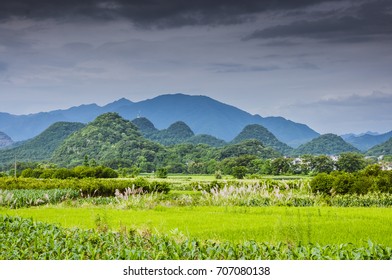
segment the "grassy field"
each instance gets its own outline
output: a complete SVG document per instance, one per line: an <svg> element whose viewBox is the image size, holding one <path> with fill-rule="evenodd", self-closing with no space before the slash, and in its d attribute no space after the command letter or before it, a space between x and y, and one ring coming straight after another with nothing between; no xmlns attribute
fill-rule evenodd
<svg viewBox="0 0 392 280"><path fill-rule="evenodd" d="M53 180L27 179L14 180L6 179L0 182L0 236L1 243L0 259L392 259L392 194L387 193L351 194L330 196L313 192L309 184L309 178L275 178L237 180L230 178L216 181L214 176L196 176L172 175L165 179L159 179L159 184L151 177L144 180L124 178L120 179ZM168 191L155 191L158 185ZM141 192L145 187L151 191Z"/></svg>
<svg viewBox="0 0 392 280"><path fill-rule="evenodd" d="M368 240L385 245L392 246L392 208L350 208L316 207L218 207L211 206L181 207L166 207L158 206L153 209L135 210L125 210L108 207L81 207L46 206L29 208L13 209L0 208L0 215L19 216L49 223L57 224L63 227L89 229L105 227L114 231L134 229L154 233L174 233L190 238L236 241L253 240L260 242L269 242L275 244L279 242L298 244L318 243L322 245L332 244L351 243L359 246Z"/></svg>

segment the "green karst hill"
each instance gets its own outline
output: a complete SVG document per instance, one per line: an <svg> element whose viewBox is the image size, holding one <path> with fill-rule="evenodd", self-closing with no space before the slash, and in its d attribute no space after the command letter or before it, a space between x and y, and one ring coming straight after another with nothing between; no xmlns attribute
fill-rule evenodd
<svg viewBox="0 0 392 280"><path fill-rule="evenodd" d="M194 133L188 125L181 121L178 121L169 126L168 129L158 130L151 121L144 117L140 117L133 120L132 122L137 126L144 137L152 141L154 141L166 146L184 143L199 144L205 144L212 147L221 147L227 144L224 140L222 140L210 135L204 134L195 135Z"/></svg>
<svg viewBox="0 0 392 280"><path fill-rule="evenodd" d="M154 125L151 121L144 117L140 117L133 120L132 119L132 123L136 125L141 133L147 138L151 137L156 133L160 131L154 126Z"/></svg>
<svg viewBox="0 0 392 280"><path fill-rule="evenodd" d="M346 152L361 152L357 148L346 142L339 136L334 134L328 133L330 134L325 134L318 137L314 139L307 143L300 146L292 152L295 155L301 155L305 154L318 155L337 155Z"/></svg>
<svg viewBox="0 0 392 280"><path fill-rule="evenodd" d="M53 154L52 161L61 165L76 165L81 164L85 161L86 157L101 164L106 164L111 166L121 164L131 165L137 163L141 164L147 162L153 163L156 159L157 153L163 150L160 145L145 139L141 134L136 126L130 121L124 119L116 113L105 113L65 140L63 143ZM115 164L116 161L122 161Z"/></svg>
<svg viewBox="0 0 392 280"><path fill-rule="evenodd" d="M264 127L260 125L256 124L251 124L253 125L248 125L241 131L239 135L232 140L232 143L239 143L245 140L254 139L258 140L264 144L265 146L270 147L284 154L289 154L293 149L286 144L280 141L268 130Z"/></svg>

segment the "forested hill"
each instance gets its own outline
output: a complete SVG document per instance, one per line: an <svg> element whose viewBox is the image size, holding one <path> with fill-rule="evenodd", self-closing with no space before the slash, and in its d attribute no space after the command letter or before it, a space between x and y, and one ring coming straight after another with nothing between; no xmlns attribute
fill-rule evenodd
<svg viewBox="0 0 392 280"><path fill-rule="evenodd" d="M367 154L367 155L372 156L391 155L392 155L392 136L390 139L385 142L375 146L368 151Z"/></svg>
<svg viewBox="0 0 392 280"><path fill-rule="evenodd" d="M135 119L132 121L139 129L143 136L150 140L154 141L166 146L184 143L201 144L205 144L214 147L218 147L225 146L226 142L213 136L204 134L195 135L188 125L181 121L178 121L172 124L166 129L158 130L151 121L144 117L140 117Z"/></svg>
<svg viewBox="0 0 392 280"><path fill-rule="evenodd" d="M151 121L144 117L140 117L133 120L132 121L139 129L142 134L147 138L153 137L152 136L156 133L160 131L154 126L154 125Z"/></svg>
<svg viewBox="0 0 392 280"><path fill-rule="evenodd" d="M282 157L282 155L271 147L266 147L263 143L258 140L254 139L249 139L236 144L231 144L220 149L219 155L219 159L221 160L226 158L243 156L250 155L256 156L258 158L264 158L262 159Z"/></svg>
<svg viewBox="0 0 392 280"><path fill-rule="evenodd" d="M64 110L59 110L42 113L17 116L6 113L0 113L0 130L16 141L26 140L35 136L44 130L51 124L58 121L66 121L87 123L92 121L98 116L107 112L116 112L126 119L132 120L139 116L147 117L160 130L165 129L175 122L182 121L186 123L195 134L208 134L226 141L230 141L241 132L246 125L253 124L263 125L281 141L292 146L298 146L320 135L305 125L288 120L281 117L262 117L258 115L252 115L240 109L205 96L193 96L182 94L168 94L135 103L128 100L122 99L104 106L99 106L95 104L83 105Z"/></svg>
<svg viewBox="0 0 392 280"><path fill-rule="evenodd" d="M19 162L23 161L25 162L38 161L49 160L54 150L70 135L76 131L84 127L84 124L80 123L58 122L49 127L43 132L37 136L32 139L25 141L16 147L14 148L4 149L0 150L0 165L5 164L12 162L16 159Z"/></svg>
<svg viewBox="0 0 392 280"><path fill-rule="evenodd" d="M204 144L213 147L222 147L228 144L223 140L217 138L213 136L205 134L198 134L186 140L185 143L198 144Z"/></svg>
<svg viewBox="0 0 392 280"><path fill-rule="evenodd" d="M13 140L6 134L0 131L0 148L6 147L11 145L13 144Z"/></svg>
<svg viewBox="0 0 392 280"><path fill-rule="evenodd" d="M293 149L286 144L281 142L269 131L264 127L260 125L256 124L252 124L247 126L242 130L238 136L233 139L232 143L237 143L241 142L245 140L254 139L258 140L266 146L271 147L276 150L283 154L288 155Z"/></svg>
<svg viewBox="0 0 392 280"><path fill-rule="evenodd" d="M163 151L163 147L144 138L133 123L120 117L118 113L106 113L99 116L93 121L66 139L62 144L53 154L52 162L62 165L73 165L83 164L86 159L90 161L111 166L115 165L118 166L122 164L128 166L135 164L137 160L153 164L156 158L158 152Z"/></svg>
<svg viewBox="0 0 392 280"><path fill-rule="evenodd" d="M188 125L181 121L177 121L171 125L166 129L159 131L152 135L150 139L154 141L158 142L164 145L173 145L185 142L188 139L194 136L194 132L192 131Z"/></svg>
<svg viewBox="0 0 392 280"><path fill-rule="evenodd" d="M320 155L338 155L344 152L360 152L359 150L343 140L341 137L334 134L324 134L299 147L292 152L293 155L301 155L305 154Z"/></svg>

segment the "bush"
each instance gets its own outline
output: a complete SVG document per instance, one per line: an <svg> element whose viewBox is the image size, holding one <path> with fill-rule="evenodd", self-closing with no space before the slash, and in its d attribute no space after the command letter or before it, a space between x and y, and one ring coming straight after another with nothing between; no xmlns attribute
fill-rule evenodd
<svg viewBox="0 0 392 280"><path fill-rule="evenodd" d="M245 176L247 172L247 168L243 166L237 166L233 168L232 173L233 176L238 179L243 179Z"/></svg>
<svg viewBox="0 0 392 280"><path fill-rule="evenodd" d="M167 178L168 172L169 171L165 168L158 168L156 172L156 177L159 178Z"/></svg>
<svg viewBox="0 0 392 280"><path fill-rule="evenodd" d="M392 171L383 171L375 166L371 166L363 171L350 173L346 172L333 172L329 175L324 173L319 174L314 177L310 183L313 192L318 192L328 194L365 194L372 192L392 193Z"/></svg>
<svg viewBox="0 0 392 280"><path fill-rule="evenodd" d="M333 186L334 178L333 176L325 173L319 173L311 180L310 184L312 191L316 193L317 192L325 194L330 194L331 190Z"/></svg>

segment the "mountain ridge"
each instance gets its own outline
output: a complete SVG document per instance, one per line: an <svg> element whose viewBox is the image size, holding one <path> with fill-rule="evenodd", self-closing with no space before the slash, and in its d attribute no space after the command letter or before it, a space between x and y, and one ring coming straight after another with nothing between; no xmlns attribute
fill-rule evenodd
<svg viewBox="0 0 392 280"><path fill-rule="evenodd" d="M0 148L8 147L9 146L13 144L14 142L10 136L9 136L5 133L0 131Z"/></svg>
<svg viewBox="0 0 392 280"><path fill-rule="evenodd" d="M350 135L343 138L345 141L351 144L355 147L364 152L368 150L377 145L381 144L386 141L392 137L392 129L391 131L381 134L368 133L357 135Z"/></svg>
<svg viewBox="0 0 392 280"><path fill-rule="evenodd" d="M305 124L297 123L282 117L263 117L251 114L234 106L226 104L209 97L201 95L187 95L178 93L161 95L138 102L133 102L123 98L103 106L95 104L80 105L65 109L26 115L13 115L6 113L0 113L0 131L3 131L16 141L25 140L36 136L54 122L63 121L88 123L100 115L109 112L116 112L126 119L131 120L141 115L153 122L158 129L163 129L178 121L183 121L190 127L195 134L208 134L226 141L231 141L247 124L259 124L265 127L281 141L294 147L306 142L320 135Z"/></svg>

